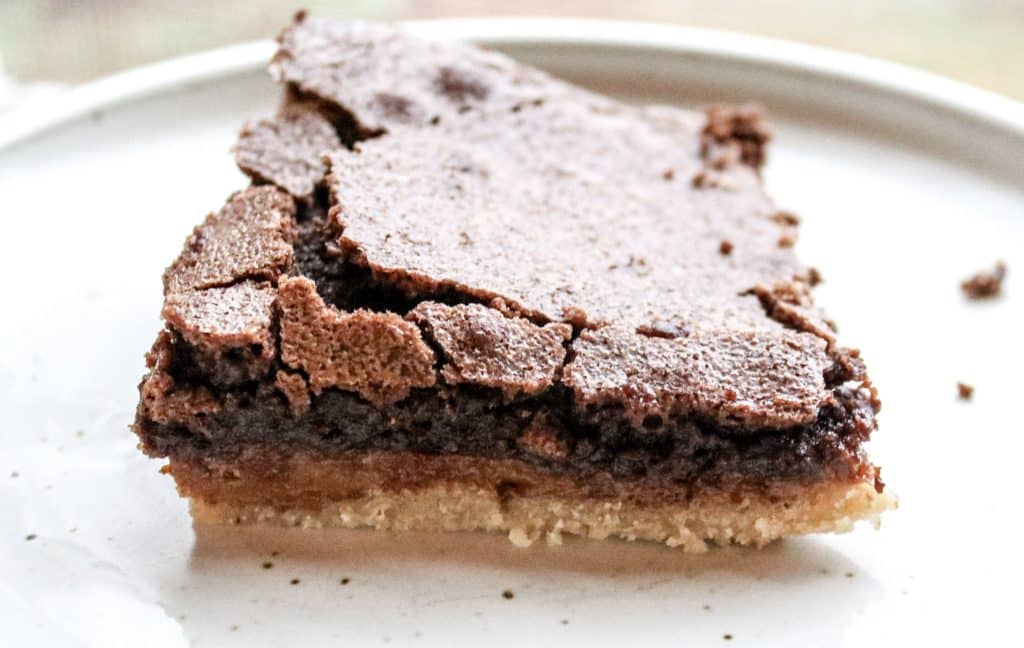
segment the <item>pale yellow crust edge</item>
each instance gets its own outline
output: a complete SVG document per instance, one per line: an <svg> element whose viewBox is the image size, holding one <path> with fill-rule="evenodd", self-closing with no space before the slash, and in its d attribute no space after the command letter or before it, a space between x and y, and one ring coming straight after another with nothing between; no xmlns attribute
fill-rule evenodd
<svg viewBox="0 0 1024 648"><path fill-rule="evenodd" d="M880 513L896 507L896 497L878 493L869 483L843 484L832 483L808 487L792 498L773 500L766 497L748 497L736 503L727 496L709 496L683 504L639 505L626 502L585 500L569 501L546 496L510 497L501 502L492 491L457 484L415 491L383 492L332 503L320 510L279 509L264 505L212 504L193 497L191 509L196 522L210 524L254 524L311 528L362 527L393 531L477 531L504 532L515 545L526 546L543 537L549 544L560 544L564 533L595 539L618 538L659 542L691 552L705 552L709 543L763 546L782 537L814 533L850 531L860 519L878 526Z"/></svg>

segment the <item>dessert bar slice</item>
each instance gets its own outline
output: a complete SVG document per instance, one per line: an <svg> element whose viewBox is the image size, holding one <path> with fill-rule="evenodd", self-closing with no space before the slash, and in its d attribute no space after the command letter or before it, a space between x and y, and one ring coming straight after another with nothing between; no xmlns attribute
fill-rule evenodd
<svg viewBox="0 0 1024 648"><path fill-rule="evenodd" d="M568 534L652 540L699 551L709 542L759 545L790 534L847 530L858 519L874 519L893 503L864 451L880 404L857 352L839 345L831 323L811 302L817 274L793 255L797 219L772 205L758 176L769 134L757 109L718 107L702 112L623 105L492 53L462 44L425 42L383 24L325 22L299 15L283 35L269 70L286 90L279 115L244 127L235 149L238 164L254 181L196 229L164 276L166 325L150 352L134 429L146 454L169 459L167 468L200 521L394 529L503 531L518 545Z"/></svg>

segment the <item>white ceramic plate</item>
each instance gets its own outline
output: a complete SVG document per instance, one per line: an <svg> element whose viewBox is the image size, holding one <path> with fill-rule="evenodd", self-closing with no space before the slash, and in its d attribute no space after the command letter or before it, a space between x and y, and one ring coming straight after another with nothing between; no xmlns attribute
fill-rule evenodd
<svg viewBox="0 0 1024 648"><path fill-rule="evenodd" d="M159 327L160 274L194 224L244 182L227 152L242 121L271 113L281 92L261 72L270 44L249 45L133 71L83 88L0 125L0 277L0 629L3 645L182 646L369 644L616 645L889 645L932 642L1010 643L1018 638L1017 591L1021 576L1018 481L1024 438L1019 414L1024 300L1016 275L1024 269L1024 110L1015 102L903 68L801 46L700 31L615 23L504 20L419 23L412 28L432 36L473 38L580 82L633 99L688 104L754 98L766 104L778 125L765 180L776 201L804 217L799 253L826 275L818 298L841 324L843 341L861 346L886 403L872 451L902 503L880 529L781 542L760 552L727 548L696 557L641 543L570 541L560 548L517 549L501 537L469 534L442 536L194 528L168 477L139 453L129 432L144 355ZM990 303L966 304L958 281L999 258L1011 266L1005 297ZM958 379L977 385L973 403L956 401Z"/></svg>

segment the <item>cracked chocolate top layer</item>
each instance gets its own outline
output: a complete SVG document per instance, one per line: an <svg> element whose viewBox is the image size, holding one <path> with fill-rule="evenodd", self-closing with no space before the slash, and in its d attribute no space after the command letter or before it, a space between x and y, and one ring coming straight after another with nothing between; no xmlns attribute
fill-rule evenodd
<svg viewBox="0 0 1024 648"><path fill-rule="evenodd" d="M766 315L756 294L772 294L772 287L809 279L790 249L796 233L763 193L756 170L769 135L757 110L716 107L707 116L671 108L627 106L558 81L499 55L460 44L423 42L380 24L344 23L302 18L283 33L271 71L308 99L349 116L370 139L331 152L328 182L336 205L332 213L341 234L337 242L357 263L419 295L451 290L539 321L567 321L587 328L613 324L625 329L688 331L698 327L733 326L779 331L784 327Z"/></svg>
<svg viewBox="0 0 1024 648"><path fill-rule="evenodd" d="M379 402L398 400L406 396L412 387L431 387L435 382L433 353L423 340L420 329L394 313L378 313L361 309L353 312L340 312L326 305L318 294L312 281L299 277L282 279L278 293L278 304L282 312L280 333L281 359L287 366L304 371L308 375L311 388L315 394L331 387L355 391L368 400Z"/></svg>
<svg viewBox="0 0 1024 648"><path fill-rule="evenodd" d="M332 154L328 183L337 204L332 213L342 233L338 244L359 263L419 294L451 288L485 302L500 300L507 309L541 321L569 321L588 328L613 324L632 329L665 323L683 332L700 327L743 327L778 332L784 327L767 317L753 292L757 287L798 280L804 272L789 248L778 245L783 233L752 169L738 164L727 172L736 185L729 189L697 189L684 180L663 180L662 169L697 166L695 133L683 129L655 141L664 150L643 150L643 141L607 137L606 114L572 136L542 115L524 112L489 138L472 141L454 140L443 132L427 129L390 134ZM726 257L718 251L722 240L731 240L733 251ZM586 108L565 123L586 123ZM625 129L634 119L621 118L618 129Z"/></svg>
<svg viewBox="0 0 1024 648"><path fill-rule="evenodd" d="M551 387L558 379L566 354L564 343L571 338L572 328L565 324L552 323L541 327L521 318L507 317L495 310L476 304L450 306L433 302L423 302L406 317L423 327L428 336L433 339L443 359L442 377L449 385L474 384L499 389L508 394L535 394Z"/></svg>
<svg viewBox="0 0 1024 648"><path fill-rule="evenodd" d="M383 411L430 411L432 432L403 428L401 416L387 424L397 439L448 434L472 434L472 424L449 421L453 401L467 394L467 407L491 410L530 398L541 413L515 419L523 448L547 448L552 456L574 449L584 462L605 439L579 441L584 424L624 434L649 454L664 426L684 438L698 424L716 446L717 438L783 434L777 448L842 436L834 430L855 429L849 461L858 462L856 445L873 423L864 412L878 406L870 389L837 403L837 392L852 375L829 322L814 306L809 290L818 277L793 256L796 218L778 211L762 190L758 170L769 135L757 110L718 107L702 114L665 107L634 107L589 93L495 54L455 43L425 43L387 26L330 22L300 17L284 34L270 71L290 88L281 115L244 129L235 155L258 185L237 194L195 231L165 276L167 333L147 387L148 403L180 403L194 394L204 416L214 400L230 424L265 427L247 413L249 395L277 391L287 400L274 415L300 417L303 433L325 444L325 411L375 406ZM178 421L204 430L202 438L219 438L211 417ZM208 386L233 390L218 400ZM680 452L703 451L680 440ZM448 445L476 448L464 438ZM426 425L411 412L409 426ZM856 424L841 421L855 410ZM499 455L507 439L494 440Z"/></svg>
<svg viewBox="0 0 1024 648"><path fill-rule="evenodd" d="M270 72L276 80L290 84L301 93L314 96L342 108L364 134L372 134L402 126L421 126L445 123L475 109L490 107L506 110L519 103L558 94L579 95L585 91L553 79L540 71L519 64L504 56L473 47L415 39L385 24L353 21L342 22L298 16L294 24L279 36L280 47L270 65Z"/></svg>
<svg viewBox="0 0 1024 648"><path fill-rule="evenodd" d="M271 327L275 294L270 285L251 281L243 281L223 288L210 288L203 290L188 290L172 292L165 299L162 315L169 325L193 345L210 348L225 347L241 347L249 345L272 345Z"/></svg>
<svg viewBox="0 0 1024 648"><path fill-rule="evenodd" d="M273 281L292 265L293 251L295 203L289 195L272 186L248 188L233 195L224 207L207 217L204 223L196 228L185 244L184 250L164 274L165 294L170 295L185 290L193 290L230 285L246 278Z"/></svg>
<svg viewBox="0 0 1024 648"><path fill-rule="evenodd" d="M832 398L825 385L824 372L832 363L826 354L824 341L805 335L770 335L751 330L701 330L685 337L665 339L634 335L609 326L595 331L584 331L574 344L575 360L567 366L564 381L574 392L581 404L615 402L625 403L634 419L669 412L697 412L712 416L724 424L738 424L744 427L784 427L814 422L821 407Z"/></svg>
<svg viewBox="0 0 1024 648"><path fill-rule="evenodd" d="M241 131L234 149L236 162L246 173L265 182L276 184L296 198L310 200L318 183L322 181L326 171L326 166L322 158L322 154L341 148L342 143L332 123L312 106L300 102L285 107L277 117L248 124Z"/></svg>

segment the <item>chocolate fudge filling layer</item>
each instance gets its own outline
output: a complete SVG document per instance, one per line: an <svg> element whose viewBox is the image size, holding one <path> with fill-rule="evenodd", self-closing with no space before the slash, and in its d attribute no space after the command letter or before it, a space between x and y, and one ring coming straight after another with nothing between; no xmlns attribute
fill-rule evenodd
<svg viewBox="0 0 1024 648"><path fill-rule="evenodd" d="M875 515L890 504L862 446L874 429L878 400L856 351L839 346L831 322L812 304L811 289L819 277L793 255L797 220L772 206L758 177L769 133L756 109L716 107L703 113L625 105L571 86L501 56L462 45L423 42L381 25L319 21L300 16L284 34L270 70L288 89L280 115L245 127L235 148L238 163L255 181L197 228L165 275L164 330L151 351L135 427L147 454L169 458L181 491L227 520L233 505L258 518L296 508L315 520L334 504L369 502L384 489L393 498L420 497L407 514L417 519L443 489L457 488L469 510L482 502L545 501L546 510L576 501L633 503L639 527L661 515L701 517L700 529L682 521L691 536L730 539L722 505L758 500L739 526L754 534L732 538L759 543L784 534L841 527L840 521ZM489 517L441 524L442 528L512 528ZM763 517L778 515L790 521L764 531ZM631 537L626 526L589 525ZM637 536L666 539L680 534L653 531ZM646 520L642 507L661 507ZM347 483L328 469L351 473Z"/></svg>
<svg viewBox="0 0 1024 648"><path fill-rule="evenodd" d="M242 357L261 358L252 348L230 347L221 354L191 343L183 333L163 336L154 351L159 373L175 385L201 390L204 406L195 414L163 423L141 418L138 424L147 452L188 462L215 455L225 459L243 454L250 444L285 455L304 449L328 455L363 450L452 454L522 461L556 474L574 474L595 484L592 495L609 497L611 490L596 487L603 475L659 487L675 485L683 498L691 487L731 488L755 483L769 489L788 482L808 483L824 479L856 480L876 477L860 448L872 430L877 401L864 382L863 365L849 351L833 359L821 353L821 377L827 401L807 423L760 430L743 425L737 414L721 417L682 408L647 411L640 404L610 400L582 403L566 384L565 365L571 329L563 325L539 326L475 304L448 305L433 301L416 302L415 297L321 251L315 219L300 225L295 254L297 269L317 279L317 291L348 311L369 307L405 315L405 321L416 323L442 365L441 384L416 388L395 402L379 403L353 392L329 387L316 396L308 394L309 373L296 372L278 359L245 371ZM582 348L603 341L599 332L587 332L573 342ZM681 345L654 335L640 340L647 345L670 347ZM318 301L306 284L303 297ZM511 372L496 365L511 362ZM529 373L522 369L528 359L532 364Z"/></svg>

